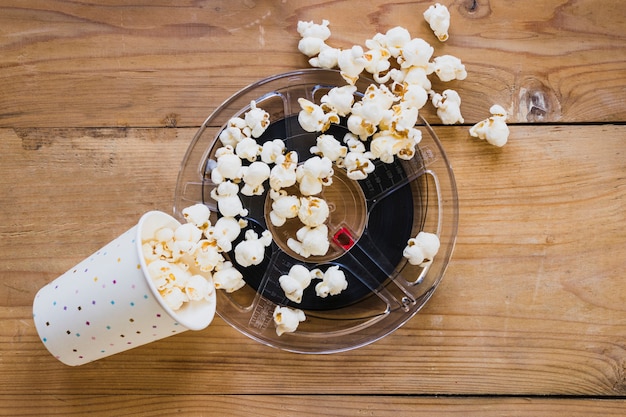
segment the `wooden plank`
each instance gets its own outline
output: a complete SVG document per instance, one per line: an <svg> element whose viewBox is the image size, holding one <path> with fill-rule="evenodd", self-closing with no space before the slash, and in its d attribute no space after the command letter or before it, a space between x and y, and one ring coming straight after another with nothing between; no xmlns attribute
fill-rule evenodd
<svg viewBox="0 0 626 417"><path fill-rule="evenodd" d="M626 402L622 400L521 398L451 398L396 396L292 396L270 395L255 396L241 395L232 396L210 395L165 395L153 395L84 396L80 395L36 396L30 395L0 396L4 404L11 404L10 413L0 410L0 415L13 417L39 415L56 416L110 415L127 415L138 414L146 417L179 414L187 416L215 416L248 417L253 409L254 415L260 417L269 416L276 417L293 415L352 417L356 415L365 415L373 417L400 413L404 416L462 416L499 417L504 415L512 417L522 416L551 417L562 412L571 417L606 416L622 416Z"/></svg>
<svg viewBox="0 0 626 417"><path fill-rule="evenodd" d="M179 162L196 129L0 129L0 190L0 254L0 383L5 394L18 395L27 392L56 395L72 392L87 394L148 394L165 390L170 394L375 394L579 395L594 396L625 396L626 295L621 273L626 267L626 192L625 125L589 126L512 126L511 140L502 150L468 137L465 127L436 127L455 170L461 210L458 243L448 273L431 301L416 317L392 335L366 348L329 356L296 355L265 347L243 336L219 319L202 332L189 332L75 369L53 360L38 339L30 316L34 292L133 224L141 213L151 209L170 210Z"/></svg>
<svg viewBox="0 0 626 417"><path fill-rule="evenodd" d="M463 59L470 76L464 82L434 83L435 89L456 88L461 94L466 122L471 124L488 116L488 108L495 103L503 105L511 115L511 122L614 122L626 120L626 40L623 29L622 5L619 0L604 1L600 8L594 0L523 2L460 2L450 7L452 22L449 41L440 45L420 16L431 2L399 2L371 1L365 9L343 1L319 2L298 0L278 3L270 0L235 2L227 1L197 2L193 1L132 3L104 2L86 4L73 2L27 2L8 0L0 8L0 127L198 126L222 101L243 87L266 76L309 66L297 49L296 21L330 19L333 35L329 43L344 49L398 25L409 28L414 36L424 38L435 46L435 55L451 54ZM429 120L435 124L437 120L428 109Z"/></svg>

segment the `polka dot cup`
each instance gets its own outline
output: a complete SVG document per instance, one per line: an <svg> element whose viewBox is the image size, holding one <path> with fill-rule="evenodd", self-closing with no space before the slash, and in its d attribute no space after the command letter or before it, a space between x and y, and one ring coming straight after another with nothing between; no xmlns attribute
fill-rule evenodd
<svg viewBox="0 0 626 417"><path fill-rule="evenodd" d="M215 315L215 299L189 302L182 308L175 312L164 303L148 274L141 248L143 237L152 236L155 230L166 225L176 228L180 223L166 213L153 211L145 214L135 226L59 277L39 290L34 300L33 317L40 339L53 356L65 364L74 366L83 364L188 330L201 330L209 325Z"/></svg>

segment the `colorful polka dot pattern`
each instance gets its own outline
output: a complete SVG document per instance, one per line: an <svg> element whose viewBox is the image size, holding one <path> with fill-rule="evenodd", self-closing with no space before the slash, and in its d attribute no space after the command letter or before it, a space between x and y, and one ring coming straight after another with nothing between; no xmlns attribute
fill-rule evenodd
<svg viewBox="0 0 626 417"><path fill-rule="evenodd" d="M82 262L40 290L34 299L33 316L38 333L45 346L57 359L69 365L80 365L187 330L168 315L155 298L141 268L137 246L137 227L134 227Z"/></svg>

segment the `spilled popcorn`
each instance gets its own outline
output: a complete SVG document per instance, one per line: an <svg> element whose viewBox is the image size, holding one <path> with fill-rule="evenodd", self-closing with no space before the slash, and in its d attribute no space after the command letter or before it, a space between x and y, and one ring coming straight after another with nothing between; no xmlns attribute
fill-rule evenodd
<svg viewBox="0 0 626 417"><path fill-rule="evenodd" d="M508 139L509 133L509 129L506 123L507 112L499 105L494 105L489 109L492 116L476 124L470 128L470 135L482 139L495 146L501 147L505 145Z"/></svg>
<svg viewBox="0 0 626 417"><path fill-rule="evenodd" d="M422 231L418 233L416 237L409 239L406 247L403 252L403 256L407 259L410 264L424 267L431 263L438 251L440 246L440 242L438 236L435 234Z"/></svg>

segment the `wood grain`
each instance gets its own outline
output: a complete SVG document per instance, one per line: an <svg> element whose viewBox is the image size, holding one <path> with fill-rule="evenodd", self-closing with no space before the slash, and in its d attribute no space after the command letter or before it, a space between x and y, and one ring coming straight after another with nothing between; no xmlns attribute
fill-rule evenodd
<svg viewBox="0 0 626 417"><path fill-rule="evenodd" d="M624 126L601 125L597 126L512 126L511 142L501 150L469 137L464 127L436 127L455 170L461 211L458 240L453 260L441 286L420 314L391 336L358 351L328 356L295 355L259 345L218 319L203 332L189 332L75 369L56 362L40 343L30 318L32 299L38 289L132 225L141 213L150 209L169 210L175 185L177 166L195 129L0 129L0 151L5 159L0 169L0 187L6 190L0 202L0 215L6 220L0 228L2 286L0 336L4 347L2 367L9 383L3 392L16 395L27 390L58 396L80 387L80 392L87 395L164 392L172 394L378 394L568 395L625 396L626 335L625 292L621 277L626 264L622 243L626 240ZM24 172L20 183L13 182L10 172ZM90 224L86 240L84 226Z"/></svg>
<svg viewBox="0 0 626 417"><path fill-rule="evenodd" d="M28 416L80 416L86 413L101 415L139 415L147 417L179 414L192 417L197 416L209 417L213 416L248 417L252 411L257 417L308 416L323 416L352 417L356 416L385 417L393 413L408 416L456 415L488 417L524 417L530 414L537 417L551 417L560 413L573 417L587 417L591 415L622 416L626 402L622 400L565 399L555 400L540 398L487 399L481 398L461 399L457 398L376 396L284 396L279 395L263 396L166 395L160 396L143 395L101 396L43 396L33 408L31 395L0 396L3 401L8 401L15 406L9 415L0 411L0 415L13 417Z"/></svg>
<svg viewBox="0 0 626 417"><path fill-rule="evenodd" d="M489 106L498 102L511 114L510 122L613 122L626 120L623 103L626 99L626 39L621 2L604 2L600 8L595 0L523 2L458 1L451 5L452 24L448 42L440 44L420 16L431 2L413 1L390 3L380 0L368 2L366 7L356 7L349 1L208 1L150 2L134 5L118 2L83 3L70 1L28 2L9 0L0 5L0 127L130 126L134 127L197 126L225 99L244 86L267 76L308 66L306 58L297 51L297 21L330 19L333 32L330 43L341 48L363 43L375 34L398 25L407 27L415 37L422 37L435 46L435 55L452 54L462 59L470 75L462 82L434 83L434 89L455 88L461 95L466 123L474 123L488 116ZM438 122L430 111L430 122Z"/></svg>

